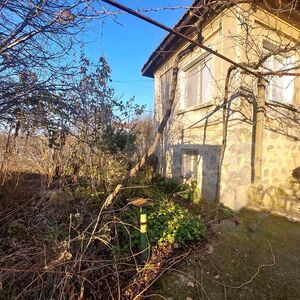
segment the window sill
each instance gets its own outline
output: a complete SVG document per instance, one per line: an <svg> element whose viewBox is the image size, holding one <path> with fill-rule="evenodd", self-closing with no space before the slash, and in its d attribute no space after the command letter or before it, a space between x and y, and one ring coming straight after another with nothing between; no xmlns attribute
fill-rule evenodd
<svg viewBox="0 0 300 300"><path fill-rule="evenodd" d="M191 112L206 108L213 106L215 105L214 101L210 101L206 102L196 105L186 108L178 110L177 113L177 115L183 114L189 112Z"/></svg>

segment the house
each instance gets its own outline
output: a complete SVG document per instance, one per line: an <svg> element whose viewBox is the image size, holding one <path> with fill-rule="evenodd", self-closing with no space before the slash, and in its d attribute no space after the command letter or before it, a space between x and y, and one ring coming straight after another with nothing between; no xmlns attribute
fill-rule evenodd
<svg viewBox="0 0 300 300"><path fill-rule="evenodd" d="M296 1L235 1L211 1L197 0L176 25L174 29L193 39L200 39L204 45L252 71L260 76L254 76L237 67L228 72L231 64L219 57L197 47L179 61L175 100L170 118L165 129L157 152L159 159L160 171L162 175L183 180L196 180L200 189L202 198L211 201L220 201L235 211L246 205L256 209L268 209L278 214L300 219L300 191L298 182L293 176L293 170L300 166L300 79L299 75L300 57L300 4ZM164 116L169 98L172 70L176 56L189 45L189 41L172 34L168 34L147 61L142 70L143 75L155 78L155 119L157 126Z"/></svg>

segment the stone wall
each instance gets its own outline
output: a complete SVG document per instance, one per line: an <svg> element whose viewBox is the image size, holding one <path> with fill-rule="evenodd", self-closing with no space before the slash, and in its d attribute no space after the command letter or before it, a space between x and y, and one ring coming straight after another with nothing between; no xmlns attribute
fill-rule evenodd
<svg viewBox="0 0 300 300"><path fill-rule="evenodd" d="M263 173L261 184L250 187L248 195L249 206L258 209L263 209L271 211L277 214L300 220L300 186L296 179L292 176L292 172L295 168L300 167L300 111L293 108L274 103L267 103L266 118L264 134L263 161Z"/></svg>
<svg viewBox="0 0 300 300"><path fill-rule="evenodd" d="M300 166L300 145L299 141L300 133L300 112L293 108L273 103L267 103L266 115L263 144L263 166L261 183L253 186L253 108L252 103L242 97L237 97L232 102L227 131L227 142L220 180L218 183L218 169L222 144L223 127L220 109L216 110L214 105L199 108L184 114L179 113L175 114L165 133L168 138L164 164L166 176L180 179L181 167L181 150L198 150L200 156L197 179L202 198L209 201L220 200L227 206L235 210L248 206L257 209L265 209L281 215L286 215L294 219L299 219L300 193L299 185L292 176L293 169ZM197 120L201 119L201 115L209 116L204 124L190 128ZM221 199L216 199L219 194Z"/></svg>
<svg viewBox="0 0 300 300"><path fill-rule="evenodd" d="M197 150L199 154L198 175L197 179L201 193L202 198L209 201L219 200L232 209L237 210L247 205L256 209L268 209L280 214L288 214L295 219L299 209L299 185L291 176L292 170L300 165L300 145L299 141L300 133L300 96L300 77L296 81L296 91L293 106L288 106L273 102L267 102L263 143L262 178L259 184L253 185L254 151L255 145L254 134L255 120L253 120L257 90L257 82L256 78L243 75L237 70L233 75L230 86L229 113L227 132L227 140L221 174L218 174L222 144L223 129L222 114L222 103L224 96L225 79L229 64L214 56L212 62L212 71L215 80L213 84L212 98L210 102L203 103L188 109L182 109L182 104L184 81L184 67L189 64L203 54L202 50L197 49L180 62L176 97L171 118L164 133L158 152L161 170L161 174L181 180L181 151L189 149ZM226 12L216 18L210 26L204 30L205 44L214 46L217 51L238 62L250 63L257 60L257 53L263 49L257 49L255 55L243 48L243 44L238 45L230 36L238 35L242 44L243 31L233 12ZM155 74L155 113L157 125L162 118L162 99L160 89L160 77L172 68L174 57L164 63ZM256 21L254 13L249 16L257 34L261 39L261 45L266 37L276 40L276 34ZM270 22L279 25L275 17L268 16ZM257 11L260 19L265 12ZM292 29L286 34L294 34L296 30ZM285 23L282 28L287 31Z"/></svg>

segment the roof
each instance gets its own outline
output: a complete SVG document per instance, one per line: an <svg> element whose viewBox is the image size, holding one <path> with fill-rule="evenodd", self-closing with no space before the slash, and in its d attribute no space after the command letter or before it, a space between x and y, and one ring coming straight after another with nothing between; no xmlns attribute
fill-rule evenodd
<svg viewBox="0 0 300 300"><path fill-rule="evenodd" d="M181 38L179 38L170 32L163 40L150 56L145 64L142 69L142 75L149 77L153 77L153 74L156 68L154 66L159 65L169 57L171 56L174 49L174 46L183 44L185 41ZM203 2L203 0L195 0L190 9L186 12L174 27L174 29L178 30L183 33L187 35L193 32L193 29L189 25L194 24L197 20L197 14L201 13L199 8Z"/></svg>
<svg viewBox="0 0 300 300"><path fill-rule="evenodd" d="M166 60L172 56L175 50L180 48L186 42L184 39L177 36L172 33L168 33L163 40L150 56L147 61L144 65L142 69L142 76L153 77L155 72ZM195 32L193 25L199 20L199 16L203 11L203 2L206 0L196 0L178 22L174 27L174 29L188 36ZM278 13L278 16L300 29L300 1L298 1L293 11L289 8L282 13ZM291 2L286 0L281 1L275 0L265 0L261 2L264 9L270 10L270 6L271 7L279 9L278 5L285 5L281 3L286 3L284 4Z"/></svg>

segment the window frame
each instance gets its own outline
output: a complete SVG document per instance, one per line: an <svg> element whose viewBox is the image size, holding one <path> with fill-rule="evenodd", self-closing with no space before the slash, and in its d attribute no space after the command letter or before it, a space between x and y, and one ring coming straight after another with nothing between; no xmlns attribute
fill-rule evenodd
<svg viewBox="0 0 300 300"><path fill-rule="evenodd" d="M294 103L296 92L296 82L297 76L273 76L269 75L268 78L268 82L266 92L266 96L267 100L273 102L277 102L284 105L294 105ZM279 71L286 68L289 68L295 65L296 59L296 54L290 55L280 54L278 55L271 55L263 64L264 70L275 71L273 72ZM263 53L266 54L273 51L277 48L274 44L267 40L263 40ZM286 90L292 91L292 96L284 97L284 95ZM276 62L284 66L283 67L275 70L274 65ZM281 61L287 60L291 59L291 61L288 65L284 65ZM276 97L278 89L281 95ZM290 100L285 101L286 98ZM275 93L273 92L275 88ZM289 80L287 79L292 78Z"/></svg>
<svg viewBox="0 0 300 300"><path fill-rule="evenodd" d="M182 69L184 73L183 97L183 103L182 108L185 110L203 104L208 103L212 101L212 90L213 92L212 86L213 78L212 74L213 64L213 57L210 53L206 52L201 55L196 59L186 65ZM197 77L197 84L196 101L189 101L194 103L188 105L188 79L187 75L189 71L191 71L196 67L199 74ZM203 75L205 74L205 68L210 75L206 83L207 84L206 88L209 86L208 97L204 97L204 94L207 89L203 90L204 83L203 79L204 79Z"/></svg>

